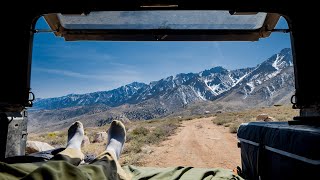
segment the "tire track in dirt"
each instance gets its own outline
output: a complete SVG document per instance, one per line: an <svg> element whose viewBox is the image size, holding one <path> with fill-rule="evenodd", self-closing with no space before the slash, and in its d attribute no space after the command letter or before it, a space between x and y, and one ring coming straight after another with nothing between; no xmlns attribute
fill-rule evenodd
<svg viewBox="0 0 320 180"><path fill-rule="evenodd" d="M240 165L240 150L237 146L237 141L236 134L230 134L228 127L218 126L212 123L211 118L202 118L182 122L182 126L178 128L177 133L159 145L151 147L152 153L145 155L141 162L143 166L158 167L183 166L189 166L205 168L214 168L218 167L223 168L232 169Z"/></svg>

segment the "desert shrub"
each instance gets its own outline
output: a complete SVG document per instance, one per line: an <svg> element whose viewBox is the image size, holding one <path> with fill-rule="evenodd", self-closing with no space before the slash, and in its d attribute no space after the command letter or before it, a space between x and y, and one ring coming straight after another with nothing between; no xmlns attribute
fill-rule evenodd
<svg viewBox="0 0 320 180"><path fill-rule="evenodd" d="M239 129L239 124L237 123L232 123L229 127L229 132L233 133L237 133L238 127Z"/></svg>
<svg viewBox="0 0 320 180"><path fill-rule="evenodd" d="M123 166L128 165L133 165L133 164L138 166L142 164L140 163L141 159L143 159L143 154L141 153L131 153L129 154L123 155L121 159L120 158L120 162Z"/></svg>
<svg viewBox="0 0 320 180"><path fill-rule="evenodd" d="M85 154L90 154L96 156L97 156L103 152L105 150L106 146L106 142L103 142L99 143L92 143L87 145L83 147L82 148L82 152Z"/></svg>
<svg viewBox="0 0 320 180"><path fill-rule="evenodd" d="M156 144L164 140L175 132L175 131L179 126L179 124L175 122L168 122L170 123L165 123L155 128L148 136L147 140L149 144Z"/></svg>
<svg viewBox="0 0 320 180"><path fill-rule="evenodd" d="M174 120L170 121L171 120L164 120L166 121L154 122L154 124L148 128L144 125L144 127L141 123L141 126L135 128L127 134L127 141L128 143L124 150L125 153L137 153L141 152L141 148L146 145L151 144L156 144L162 141L167 137L173 134L175 130L179 125L179 121L178 120ZM146 124L150 124L148 121Z"/></svg>
<svg viewBox="0 0 320 180"><path fill-rule="evenodd" d="M132 130L132 135L136 136L143 135L141 136L146 136L150 131L146 128L141 126L142 127L138 127Z"/></svg>
<svg viewBox="0 0 320 180"><path fill-rule="evenodd" d="M50 144L55 147L64 147L66 144L67 140L67 136L66 132L61 132L58 131L54 132L49 132L47 135L47 139L44 139L44 141Z"/></svg>
<svg viewBox="0 0 320 180"><path fill-rule="evenodd" d="M212 122L218 125L224 125L224 124L232 122L234 119L234 117L230 116L217 116L215 119L214 117L212 121L214 121Z"/></svg>
<svg viewBox="0 0 320 180"><path fill-rule="evenodd" d="M134 128L127 136L127 140L128 144L125 146L124 151L125 153L129 153L134 152L132 153L137 153L141 151L141 147L148 142L148 137L146 137L150 134L150 130L142 126L141 126Z"/></svg>
<svg viewBox="0 0 320 180"><path fill-rule="evenodd" d="M228 123L224 124L224 127L231 127L229 126L233 123Z"/></svg>
<svg viewBox="0 0 320 180"><path fill-rule="evenodd" d="M137 141L133 141L130 143L125 145L123 151L123 153L127 154L128 153L137 153L141 152L141 149L144 144L144 142L143 141L135 140Z"/></svg>
<svg viewBox="0 0 320 180"><path fill-rule="evenodd" d="M151 133L150 133L146 139L146 143L149 144L155 144L159 143L163 138L164 140L163 136L164 138L166 134L164 129L157 127L159 128L153 129L155 130Z"/></svg>
<svg viewBox="0 0 320 180"><path fill-rule="evenodd" d="M50 132L47 134L48 138L55 138L57 136L56 132Z"/></svg>

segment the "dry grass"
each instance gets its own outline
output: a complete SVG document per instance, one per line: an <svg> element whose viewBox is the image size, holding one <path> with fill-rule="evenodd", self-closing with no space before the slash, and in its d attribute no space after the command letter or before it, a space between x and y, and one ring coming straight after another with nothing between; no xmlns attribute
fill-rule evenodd
<svg viewBox="0 0 320 180"><path fill-rule="evenodd" d="M238 128L241 123L248 122L256 121L256 119L257 115L262 114L267 114L272 117L277 121L287 121L292 120L293 116L298 116L299 112L298 110L294 109L292 109L292 107L288 105L283 105L285 106L277 106L269 107L254 109L238 112L227 112L218 114L212 119L213 123L217 124L218 125L224 125L225 127L229 127L229 131L232 133L236 133Z"/></svg>
<svg viewBox="0 0 320 180"><path fill-rule="evenodd" d="M46 142L54 147L64 147L66 145L67 141L67 132L65 131L55 131L53 132L44 133L36 134L32 134L32 133L28 135L28 139L36 141Z"/></svg>
<svg viewBox="0 0 320 180"><path fill-rule="evenodd" d="M238 128L240 124L238 123L233 123L231 124L230 124L229 128L229 132L232 133L237 133Z"/></svg>
<svg viewBox="0 0 320 180"><path fill-rule="evenodd" d="M95 156L96 156L102 153L103 152L104 152L106 145L106 143L104 142L100 143L92 143L82 148L82 152L85 154L91 154Z"/></svg>
<svg viewBox="0 0 320 180"><path fill-rule="evenodd" d="M157 144L165 140L166 138L175 133L175 131L179 126L181 120L175 119L166 119L164 120L157 120L137 122L136 124L129 129L127 137L127 142L124 148L123 155L121 161L120 161L122 165L127 165L131 164L136 165L140 165L139 161L143 155L149 151L143 152L143 148L150 145Z"/></svg>

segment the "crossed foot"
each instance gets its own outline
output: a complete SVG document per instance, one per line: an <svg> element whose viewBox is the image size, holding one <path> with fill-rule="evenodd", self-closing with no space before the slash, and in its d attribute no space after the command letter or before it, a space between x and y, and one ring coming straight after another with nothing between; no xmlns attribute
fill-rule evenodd
<svg viewBox="0 0 320 180"><path fill-rule="evenodd" d="M109 130L108 128L108 140L106 148L107 151L109 151L113 152L115 156L119 159L121 153L126 139L126 132L124 124L121 121L115 120L111 123ZM69 127L68 132L68 140L66 148L70 148L77 149L81 151L81 144L84 137L84 130L83 125L80 121L76 121Z"/></svg>

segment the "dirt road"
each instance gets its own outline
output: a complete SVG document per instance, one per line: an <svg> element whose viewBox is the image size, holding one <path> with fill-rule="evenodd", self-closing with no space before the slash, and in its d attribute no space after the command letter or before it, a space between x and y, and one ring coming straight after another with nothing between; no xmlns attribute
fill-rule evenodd
<svg viewBox="0 0 320 180"><path fill-rule="evenodd" d="M218 126L212 123L211 118L202 118L183 122L181 127L179 127L177 133L156 147L151 147L151 153L145 157L142 163L146 166L156 167L183 166L204 167L211 168L218 167L232 169L240 165L240 150L237 146L236 134L229 134L228 127Z"/></svg>

